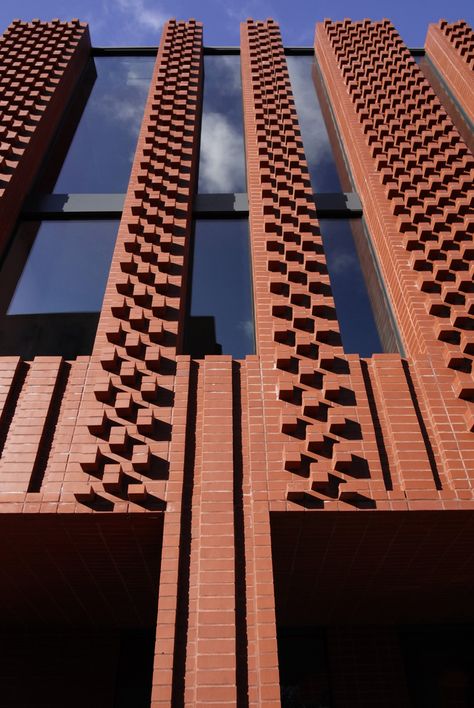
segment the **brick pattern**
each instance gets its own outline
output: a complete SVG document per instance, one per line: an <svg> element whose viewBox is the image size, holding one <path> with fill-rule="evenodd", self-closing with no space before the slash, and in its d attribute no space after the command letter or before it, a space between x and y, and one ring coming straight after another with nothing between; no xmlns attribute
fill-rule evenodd
<svg viewBox="0 0 474 708"><path fill-rule="evenodd" d="M242 66L249 203L255 303L257 348L262 367L265 427L269 467L269 485L288 475L284 470L313 479L326 479L333 466L341 463L344 456L340 443L345 437L345 426L351 422L345 419L338 401L348 373L348 365L343 353L311 187L279 30L274 21L262 22L248 21L242 28ZM329 435L329 463L326 441ZM343 464L351 466L350 456ZM358 443L351 443L354 453Z"/></svg>
<svg viewBox="0 0 474 708"><path fill-rule="evenodd" d="M190 234L197 151L202 62L202 27L194 21L186 23L172 20L165 25L152 79L110 273L68 469L77 478L82 471L83 480L75 495L78 502L93 508L116 503L120 509L159 506L164 497L169 465L177 350L179 350L186 299L186 271Z"/></svg>
<svg viewBox="0 0 474 708"><path fill-rule="evenodd" d="M18 357L1 357L0 362L0 387L2 394L0 441L0 508L11 513L15 511L53 513L57 511L70 512L76 509L73 491L77 486L77 480L67 477L66 470L80 403L83 395L85 378L89 362L89 357L81 357L72 362L65 362L59 357L37 357L31 362L24 362Z"/></svg>
<svg viewBox="0 0 474 708"><path fill-rule="evenodd" d="M381 418L386 426L384 439L391 448L390 461L390 474L400 482L405 493L413 500L418 499L438 498L437 486L441 489L441 481L434 476L433 463L430 459L426 443L423 439L423 433L417 415L410 386L413 380L412 371L409 380L405 377L403 362L397 357L374 357L370 365L373 383L380 393L378 408ZM448 485L448 480L444 479L444 487Z"/></svg>
<svg viewBox="0 0 474 708"><path fill-rule="evenodd" d="M232 362L231 356L208 356L200 363L197 388L197 419L192 506L192 532L189 598L189 627L186 657L185 702L189 706L224 705L236 705L235 560L234 509L233 393Z"/></svg>
<svg viewBox="0 0 474 708"><path fill-rule="evenodd" d="M412 493L410 487L427 489L427 495L437 496L436 481L425 449L426 445L413 408L401 411L399 406L411 398L400 358L382 355L377 361L395 369L391 381L398 389L390 393L394 407L383 411L389 428L403 414L402 427L414 435L414 443L410 444L408 432L403 441L405 462L392 480L381 457L379 421L370 407L368 386L372 390L371 369L356 356L348 356L343 353L318 224L312 204L312 195L279 30L273 22L249 22L242 29L242 64L248 181L258 351L261 368L263 400L263 430L267 459L266 479L257 481L253 491L266 495L272 509L301 508L301 504L323 509L373 507L381 500L387 505L407 502ZM410 468L409 459L417 450L418 444L422 460L418 471ZM288 502L282 500L282 491L286 486Z"/></svg>
<svg viewBox="0 0 474 708"><path fill-rule="evenodd" d="M242 399L242 459L243 475L242 484L245 546L245 567L248 677L248 706L255 707L266 706L275 708L280 705L280 697L272 556L268 494L268 459L264 415L262 375L259 357L248 356L242 369L241 379ZM279 494L285 491L284 485Z"/></svg>
<svg viewBox="0 0 474 708"><path fill-rule="evenodd" d="M408 355L439 351L453 374L453 392L468 400L473 394L471 377L473 349L472 332L472 288L473 264L471 207L474 195L472 184L474 160L429 84L389 22L334 23L327 21L316 31L316 53L335 110L355 181L364 205L364 211L382 266L383 273L397 316Z"/></svg>
<svg viewBox="0 0 474 708"><path fill-rule="evenodd" d="M28 23L15 20L0 38L0 250L4 247L19 215L22 203L30 188L60 120L73 89L89 55L90 45L88 27L77 20L66 22L55 20L48 22L33 21Z"/></svg>
<svg viewBox="0 0 474 708"><path fill-rule="evenodd" d="M472 122L474 122L474 96L473 83L474 61L474 33L472 29L466 22L461 20L451 24L442 19L438 24L433 24L429 26L425 44L427 54L441 75L458 102Z"/></svg>
<svg viewBox="0 0 474 708"><path fill-rule="evenodd" d="M21 372L21 359L18 357L2 357L0 360L0 423L2 434L1 451L4 447L7 430L12 418L18 395L15 389Z"/></svg>
<svg viewBox="0 0 474 708"><path fill-rule="evenodd" d="M178 356L172 421L173 427L173 434L170 446L170 465L166 496L167 504L164 520L158 604L154 668L153 673L152 706L172 706L174 677L180 672L175 661L176 645L180 643L186 644L186 638L178 629L178 599L180 595L187 595L189 588L180 576L180 558L187 556L188 550L182 530L182 514L189 514L190 510L182 503L185 492L185 439L187 435L190 380L190 358L185 356Z"/></svg>
<svg viewBox="0 0 474 708"><path fill-rule="evenodd" d="M472 427L469 317L457 322L460 344L448 343L448 369L443 369L444 344L431 341L430 353L404 363L398 357L376 356L369 363L343 353L295 110L279 32L274 22L248 22L242 28L242 61L258 349L259 379L253 380L253 395L260 395L259 437L251 435L249 453L254 462L248 482L254 496L274 508L397 508L412 503L457 503L471 498L470 435ZM174 428L176 395L176 356L182 336L192 197L194 186L201 77L201 28L197 23L168 23L162 39L119 234L93 356L65 365L43 358L32 365L5 359L5 417L2 466L14 476L14 456L25 450L30 466L20 476L1 479L10 502L28 503L31 510L93 511L162 510L167 497L179 501L180 471L172 484L170 474L175 455L184 455L185 437ZM388 23L341 23L342 30L330 41L330 23L317 30L324 50L320 59L344 138L350 133L353 149L348 152L357 178L358 159L369 177L369 194L361 181L369 221L375 217L371 193L376 194L387 226L389 202L395 201L392 181L385 192L381 179L406 175L394 157L409 155L406 148L389 151L391 167L381 167L371 153L375 128L382 130L380 121L354 92L349 60L338 59L333 45L351 36L350 52L360 52L352 28L371 57L368 41L387 43L387 55L399 72L402 59L407 65L405 83L440 110ZM455 280L442 284L451 312L465 311L470 301L465 266L469 255L464 198L458 198L447 210L454 217L436 231L444 240L440 255L464 248ZM428 228L413 216L419 239L399 229L376 243L382 262L401 267L387 274L389 284L412 284L415 273L406 263L407 253L418 254ZM36 369L50 377L44 405L27 421L21 418L28 387ZM439 173L464 185L466 161L461 141L453 138L453 159ZM414 308L409 326L425 333L434 316ZM434 297L417 286L404 288L416 305ZM432 121L425 140L431 149L437 131ZM422 204L436 224L441 223L426 197ZM373 105L372 94L366 84L362 86L368 107ZM450 427L444 426L439 411L449 413ZM434 154L446 147L440 137ZM443 182L430 182L442 194ZM414 454L418 465L409 464Z"/></svg>
<svg viewBox="0 0 474 708"><path fill-rule="evenodd" d="M312 197L312 192L279 30L272 20L263 23L250 21L244 26L242 66L244 82L244 101L253 266L258 351L262 361L276 361L279 370L290 373L296 362L316 348L320 360L326 351L329 358L342 351L319 229Z"/></svg>
<svg viewBox="0 0 474 708"><path fill-rule="evenodd" d="M1 492L11 491L21 495L36 487L44 465L44 443L48 428L54 422L50 420L53 410L54 397L58 387L62 363L59 357L52 361L47 357L39 357L30 364L24 366L27 370L22 387L17 399L14 417L10 426L0 462Z"/></svg>
<svg viewBox="0 0 474 708"><path fill-rule="evenodd" d="M444 369L442 358L424 357L415 360L411 365L414 372L420 399L423 403L422 417L425 423L431 431L430 439L435 441L439 456L437 463L440 480L447 479L453 493L444 492L443 509L471 508L474 489L474 436L474 410L472 404L453 396L452 377L448 369Z"/></svg>

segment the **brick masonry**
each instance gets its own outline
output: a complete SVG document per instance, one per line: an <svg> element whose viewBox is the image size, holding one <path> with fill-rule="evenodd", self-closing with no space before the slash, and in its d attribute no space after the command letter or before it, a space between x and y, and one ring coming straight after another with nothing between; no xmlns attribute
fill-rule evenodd
<svg viewBox="0 0 474 708"><path fill-rule="evenodd" d="M474 69L474 33L471 27L464 21L449 24L445 19L436 24L429 25L425 46L429 57L470 120L474 123L474 98L472 90L472 76Z"/></svg>
<svg viewBox="0 0 474 708"><path fill-rule="evenodd" d="M15 19L0 39L0 188L0 249L3 249L18 217L24 199L32 185L33 180L43 159L80 74L90 53L90 39L87 25L76 20L65 22L54 20L48 23L36 20L28 24Z"/></svg>
<svg viewBox="0 0 474 708"><path fill-rule="evenodd" d="M241 57L257 352L239 363L226 356L209 356L199 362L181 354L202 95L202 28L199 23L171 21L163 29L92 356L66 363L57 357L39 357L28 363L16 357L0 358L0 511L9 513L80 514L96 518L142 514L163 517L152 705L280 705L271 537L271 514L363 513L474 510L472 338L472 155L390 22L323 23L316 30L316 54L408 357L382 353L367 360L344 353L279 29L274 21L247 21L241 27ZM1 216L4 239L8 238L30 183L23 174L35 174L88 53L88 31L78 23L16 23L0 42L0 78L6 101L12 102L16 83L26 81L23 51L42 36L30 83L38 81L33 126L26 120L27 97L0 120L5 174L0 203L11 205L11 219ZM427 48L434 61L433 37L457 59L453 66L469 64L471 46L466 26L439 24L428 31ZM374 657L380 643L391 651L391 636L368 637ZM335 630L330 640L336 648L349 640L343 630ZM390 692L397 670L395 663L385 677L383 691ZM337 706L350 705L346 685L341 682ZM454 85L446 64L438 67Z"/></svg>

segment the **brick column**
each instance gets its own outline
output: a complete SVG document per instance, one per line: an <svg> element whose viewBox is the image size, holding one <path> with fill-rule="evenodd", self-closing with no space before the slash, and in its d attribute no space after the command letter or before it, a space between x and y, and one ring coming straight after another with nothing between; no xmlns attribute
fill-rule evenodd
<svg viewBox="0 0 474 708"><path fill-rule="evenodd" d="M464 21L448 24L445 19L436 24L429 25L425 46L426 51L430 59L444 80L457 101L471 121L474 122L474 33L471 27Z"/></svg>
<svg viewBox="0 0 474 708"><path fill-rule="evenodd" d="M282 489L286 486L292 502L311 495L310 503L322 507L352 502L356 485L363 496L384 488L381 465L374 442L375 434L357 358L346 356L343 351L318 222L279 30L275 22L249 22L242 26L241 46L247 166L258 354L261 365L263 405L263 421L267 460L266 478L258 480L259 490L275 508L282 508ZM372 489L367 483L372 474Z"/></svg>
<svg viewBox="0 0 474 708"><path fill-rule="evenodd" d="M18 363L16 367L18 379L22 379L22 389L18 390L13 419L8 427L8 436L0 459L0 492L9 492L19 496L29 491L35 492L39 491L50 451L47 439L49 428L57 423L57 414L54 410L57 396L60 400L64 393L64 388L61 384L62 377L67 376L68 369L60 357L38 357L30 364Z"/></svg>
<svg viewBox="0 0 474 708"><path fill-rule="evenodd" d="M316 27L316 54L331 101L357 189L363 203L365 215L408 355L437 351L444 356L447 366L462 373L470 368L473 350L470 288L473 272L472 251L469 232L469 205L473 195L472 182L473 158L432 89L389 21L352 23L348 20L341 23L326 22Z"/></svg>
<svg viewBox="0 0 474 708"><path fill-rule="evenodd" d="M171 20L165 25L154 70L114 253L93 352L66 474L79 483L71 499L90 509L110 501L118 511L158 506L164 498L170 463L170 443L173 439L173 403L176 378L176 355L180 345L186 298L186 272L188 259L197 154L202 65L202 27L194 21L182 22Z"/></svg>
<svg viewBox="0 0 474 708"><path fill-rule="evenodd" d="M197 161L202 80L202 28L199 23L170 21L164 27L146 106L111 267L94 348L86 374L85 386L61 488L56 490L63 506L79 512L162 512L166 507L160 577L152 705L169 705L181 695L180 646L187 639L178 608L179 600L190 591L183 576L189 551L183 507L192 472L186 469L186 436L190 390L190 359L179 355L186 301L187 270Z"/></svg>
<svg viewBox="0 0 474 708"><path fill-rule="evenodd" d="M257 357L247 357L242 370L242 447L243 469L243 502L245 553L245 572L247 631L248 690L249 706L256 708L261 706L276 707L280 705L280 697L273 571L270 525L268 469L269 465L264 408L261 365ZM284 486L280 490L280 496L286 492Z"/></svg>
<svg viewBox="0 0 474 708"><path fill-rule="evenodd" d="M234 470L233 391L232 360L230 356L208 356L200 363L197 390L197 418L192 507L192 530L189 597L189 619L186 660L185 706L225 705L236 705L237 695L236 667L235 570L234 497Z"/></svg>
<svg viewBox="0 0 474 708"><path fill-rule="evenodd" d="M24 200L30 190L90 53L90 40L87 25L78 21L26 22L15 20L0 39L0 253L8 241L19 215ZM70 441L71 427L75 423L77 411L77 383L82 392L84 360L66 364L57 357L38 357L31 363L22 362L14 357L3 357L1 368L13 374L2 416L0 503L12 511L38 511L53 512L57 510ZM61 421L61 435L52 440Z"/></svg>
<svg viewBox="0 0 474 708"><path fill-rule="evenodd" d="M31 187L71 95L90 53L90 41L87 25L76 20L69 22L41 22L37 20L28 23L15 20L0 39L0 252L6 244L18 217L23 202Z"/></svg>
<svg viewBox="0 0 474 708"><path fill-rule="evenodd" d="M473 263L468 210L473 195L471 175L474 161L432 89L389 21L374 23L367 20L362 22L323 23L316 28L316 56L323 75L355 182L363 203L365 215L408 354L416 359L405 366L406 380L399 377L396 395L401 395L408 381L412 387L406 406L419 406L418 412L412 409L421 426L417 433L421 450L426 449L425 475L430 484L423 489L422 475L406 459L400 479L403 486L412 488L411 497L416 508L417 498L435 498L438 492L431 485L433 481L448 505L455 489L458 502L472 494L465 461L472 459L468 430L472 425L468 401L473 397L472 360L473 355L471 286ZM404 371L393 362L388 368L374 356L373 371L375 389L380 391L380 420L394 431L398 426L396 406L390 413L386 405L394 396L387 375L397 378L396 370ZM444 415L449 415L451 423L448 430L439 417L439 403L433 408L440 387L445 391ZM413 446L416 425L409 437L402 435L404 456ZM389 433L386 444L391 447L398 438ZM426 422L420 412L423 406Z"/></svg>

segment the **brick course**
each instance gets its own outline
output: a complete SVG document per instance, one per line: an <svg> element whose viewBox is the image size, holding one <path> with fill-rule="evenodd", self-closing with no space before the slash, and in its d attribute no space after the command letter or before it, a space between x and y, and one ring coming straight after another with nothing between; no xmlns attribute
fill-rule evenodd
<svg viewBox="0 0 474 708"><path fill-rule="evenodd" d="M436 24L429 25L425 46L429 57L441 75L458 102L472 122L474 122L474 99L472 89L472 74L474 70L474 33L471 27L464 21L448 24L445 19Z"/></svg>
<svg viewBox="0 0 474 708"><path fill-rule="evenodd" d="M27 24L15 19L0 39L0 141L0 250L4 248L17 219L24 199L27 195L43 159L90 52L90 39L87 25L76 20L65 22L54 20L48 23L35 20Z"/></svg>

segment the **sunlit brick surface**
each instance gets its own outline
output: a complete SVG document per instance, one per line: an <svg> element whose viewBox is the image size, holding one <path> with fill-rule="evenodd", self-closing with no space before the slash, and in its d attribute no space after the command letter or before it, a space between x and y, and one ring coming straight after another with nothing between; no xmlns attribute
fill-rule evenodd
<svg viewBox="0 0 474 708"><path fill-rule="evenodd" d="M428 55L445 82L471 121L474 121L474 99L472 87L472 78L474 70L474 33L472 29L464 20L450 24L443 20L437 24L429 26L425 44Z"/></svg>
<svg viewBox="0 0 474 708"><path fill-rule="evenodd" d="M90 41L87 25L76 20L69 22L54 21L25 23L15 20L0 39L0 248L4 247L17 218L23 202L55 131L90 51Z"/></svg>

